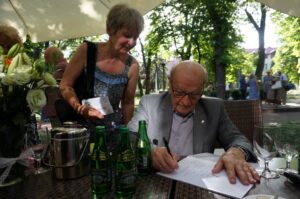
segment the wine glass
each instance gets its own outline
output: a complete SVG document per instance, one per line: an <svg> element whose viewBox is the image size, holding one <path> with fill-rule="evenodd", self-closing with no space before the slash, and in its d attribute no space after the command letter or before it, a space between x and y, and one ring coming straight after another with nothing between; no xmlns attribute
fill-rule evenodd
<svg viewBox="0 0 300 199"><path fill-rule="evenodd" d="M49 168L45 167L42 167L42 160L45 156L48 149L49 143L49 131L47 126L45 127L42 126L42 127L38 129L38 139L36 144L32 146L31 146L34 152L34 158L36 162L36 167L34 173L35 174L39 174L44 173L49 171Z"/></svg>
<svg viewBox="0 0 300 199"><path fill-rule="evenodd" d="M291 168L291 162L293 159L298 157L298 152L300 149L300 137L299 139L300 133L300 124L288 123L284 124L281 124L281 133L275 135L276 142L276 146L281 157L284 157L286 161L286 167L277 169L277 172L281 173L285 172L289 172L298 173L298 171Z"/></svg>
<svg viewBox="0 0 300 199"><path fill-rule="evenodd" d="M34 161L35 166L33 171L33 174L40 174L49 171L49 168L46 168L41 166L42 160L44 158L48 148L49 144L49 133L48 126L38 122L39 124L38 126L36 122L32 122L31 124L27 125L27 131L25 141L25 148L31 148L34 154L33 154L32 158Z"/></svg>
<svg viewBox="0 0 300 199"><path fill-rule="evenodd" d="M267 179L277 178L280 176L275 172L270 170L269 167L269 161L271 161L278 153L278 152L275 146L274 134L279 131L281 129L277 126L269 126L255 125L254 129L253 142L253 146L255 154L264 161L264 168L262 172L261 176Z"/></svg>

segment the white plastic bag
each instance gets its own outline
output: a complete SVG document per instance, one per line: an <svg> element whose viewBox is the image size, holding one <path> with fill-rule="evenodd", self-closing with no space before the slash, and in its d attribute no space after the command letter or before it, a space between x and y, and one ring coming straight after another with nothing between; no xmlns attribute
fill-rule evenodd
<svg viewBox="0 0 300 199"><path fill-rule="evenodd" d="M271 88L275 90L276 89L278 89L282 88L282 82L279 80L275 82L276 83L272 85Z"/></svg>

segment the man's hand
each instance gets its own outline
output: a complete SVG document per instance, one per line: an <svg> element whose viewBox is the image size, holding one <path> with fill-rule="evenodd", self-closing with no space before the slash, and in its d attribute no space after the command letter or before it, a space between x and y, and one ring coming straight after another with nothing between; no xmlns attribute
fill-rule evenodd
<svg viewBox="0 0 300 199"><path fill-rule="evenodd" d="M231 148L220 157L218 161L215 165L212 171L213 173L217 173L221 171L224 168L226 172L230 183L235 184L236 182L236 177L240 178L241 183L245 185L253 184L259 182L260 178L258 174L254 168L246 162L245 157L245 156L241 150L237 148L233 147L234 148Z"/></svg>
<svg viewBox="0 0 300 199"><path fill-rule="evenodd" d="M157 147L153 149L152 150L152 166L156 169L162 172L166 173L170 173L174 171L174 170L178 168L177 159L178 161L176 154L172 154L173 156L170 155L165 147Z"/></svg>

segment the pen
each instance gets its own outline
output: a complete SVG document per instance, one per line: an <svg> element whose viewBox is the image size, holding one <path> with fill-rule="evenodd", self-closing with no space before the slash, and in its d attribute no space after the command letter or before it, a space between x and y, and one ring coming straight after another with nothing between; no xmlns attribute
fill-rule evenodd
<svg viewBox="0 0 300 199"><path fill-rule="evenodd" d="M163 137L164 144L167 150L167 151L171 157L173 157L170 150L167 140L166 141L165 137Z"/></svg>

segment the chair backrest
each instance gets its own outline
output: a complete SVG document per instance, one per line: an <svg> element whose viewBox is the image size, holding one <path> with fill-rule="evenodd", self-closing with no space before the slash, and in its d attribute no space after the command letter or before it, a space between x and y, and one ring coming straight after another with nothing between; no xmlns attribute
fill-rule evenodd
<svg viewBox="0 0 300 199"><path fill-rule="evenodd" d="M262 111L261 104L260 100L225 100L224 102L225 108L227 112L229 117L236 126L249 140L252 144L253 136L254 126L259 125L263 123L262 115Z"/></svg>

